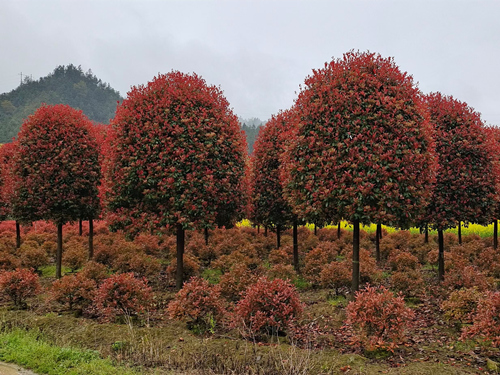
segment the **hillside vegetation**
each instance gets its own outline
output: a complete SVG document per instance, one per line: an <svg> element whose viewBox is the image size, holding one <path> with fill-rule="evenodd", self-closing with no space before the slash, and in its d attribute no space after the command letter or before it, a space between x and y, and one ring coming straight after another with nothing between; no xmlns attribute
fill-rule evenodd
<svg viewBox="0 0 500 375"><path fill-rule="evenodd" d="M113 117L116 109L117 102L123 99L118 92L96 77L90 70L86 73L79 67L69 66L59 66L50 74L37 80L25 79L22 85L8 93L0 94L0 143L8 143L16 136L24 119L33 113L42 103L51 104L66 104L83 111L92 121L106 123Z"/></svg>

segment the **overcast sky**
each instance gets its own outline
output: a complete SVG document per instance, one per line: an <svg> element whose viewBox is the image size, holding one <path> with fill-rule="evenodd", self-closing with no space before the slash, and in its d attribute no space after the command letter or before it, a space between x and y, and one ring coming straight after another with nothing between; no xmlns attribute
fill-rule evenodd
<svg viewBox="0 0 500 375"><path fill-rule="evenodd" d="M21 72L37 79L53 71L57 65L81 65L84 72L91 68L93 73L125 96L131 86L146 83L159 73L166 73L172 70L199 74L210 84L220 86L236 114L245 118L257 117L263 120L292 105L300 85L314 69L350 50L370 51L393 57L401 69L411 74L423 92L438 91L464 101L481 113L487 123L500 125L500 1L462 1L456 0L408 1L404 0L336 1L245 0L155 1L0 0L0 94L18 87Z"/></svg>

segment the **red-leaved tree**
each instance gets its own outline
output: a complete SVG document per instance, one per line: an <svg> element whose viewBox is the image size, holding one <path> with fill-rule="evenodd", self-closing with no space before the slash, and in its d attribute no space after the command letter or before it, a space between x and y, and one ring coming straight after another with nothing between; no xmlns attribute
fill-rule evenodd
<svg viewBox="0 0 500 375"><path fill-rule="evenodd" d="M62 242L62 230L63 224L87 217L95 217L99 206L98 187L101 176L96 142L91 133L92 122L81 112L66 105L43 105L23 123L17 141L18 146L14 155L14 182L13 217L23 223L28 223L38 220L51 220L57 225L58 233L56 263L56 277L61 278Z"/></svg>
<svg viewBox="0 0 500 375"><path fill-rule="evenodd" d="M444 278L444 242L443 231L462 222L466 223L489 224L493 220L498 200L498 181L499 177L498 168L494 154L495 147L494 140L488 136L479 114L465 103L439 93L432 93L427 96L427 103L431 122L434 126L436 149L438 164L436 179L428 209L427 221L438 230L439 253L438 258L438 272L440 281Z"/></svg>
<svg viewBox="0 0 500 375"><path fill-rule="evenodd" d="M15 176L13 173L13 156L15 151L16 143L12 142L0 146L0 222L12 217L12 205L14 181ZM20 226L19 222L16 221L16 246L18 249L21 245Z"/></svg>
<svg viewBox="0 0 500 375"><path fill-rule="evenodd" d="M330 221L337 221L342 217L353 223L353 269L352 288L355 292L359 287L359 225L372 222L401 227L406 227L413 223L424 208L430 193L427 187L433 179L434 160L430 126L425 116L425 107L420 93L410 76L400 71L392 59L372 53L348 52L341 58L327 63L323 69L316 70L305 81L305 86L294 103L301 119L284 158L288 159L286 170L283 174L285 190L291 205L309 221L317 220L318 215Z"/></svg>
<svg viewBox="0 0 500 375"><path fill-rule="evenodd" d="M264 126L260 128L258 136L254 144L254 151L252 156L253 196L253 218L257 224L261 224L267 227L275 227L277 235L277 248L280 248L280 234L282 229L293 224L294 230L294 266L296 271L298 271L298 252L296 239L297 217L292 211L291 207L284 197L280 175L280 169L282 168L281 157L287 142L287 134L293 125L293 113L286 111L272 117Z"/></svg>
<svg viewBox="0 0 500 375"><path fill-rule="evenodd" d="M229 225L241 217L245 204L246 194L243 186L246 157L246 144L236 116L232 112L220 89L214 86L208 86L204 80L195 74L189 75L174 71L165 75L160 75L146 85L133 88L118 109L108 136L109 143L106 190L109 213L108 218L113 228L119 228L135 233L143 229L154 229L169 226L177 231L177 262L176 285L178 289L182 288L184 240L184 230L195 228L212 228L216 225Z"/></svg>

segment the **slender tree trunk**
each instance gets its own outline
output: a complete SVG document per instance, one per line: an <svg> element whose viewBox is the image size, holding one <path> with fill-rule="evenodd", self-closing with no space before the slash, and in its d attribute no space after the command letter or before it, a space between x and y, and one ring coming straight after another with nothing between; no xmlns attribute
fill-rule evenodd
<svg viewBox="0 0 500 375"><path fill-rule="evenodd" d="M298 245L298 232L297 223L298 222L294 221L293 226L293 260L294 268L297 273L299 273L299 264Z"/></svg>
<svg viewBox="0 0 500 375"><path fill-rule="evenodd" d="M89 235L88 239L89 253L89 258L90 260L93 259L94 251L94 246L93 239L94 241L93 224L93 219L91 216L89 219Z"/></svg>
<svg viewBox="0 0 500 375"><path fill-rule="evenodd" d="M498 248L498 220L495 219L494 222L494 232L493 245L495 250L499 249Z"/></svg>
<svg viewBox="0 0 500 375"><path fill-rule="evenodd" d="M423 229L421 226L419 229L419 233L420 235L423 234Z"/></svg>
<svg viewBox="0 0 500 375"><path fill-rule="evenodd" d="M424 242L427 243L429 242L429 240L428 227L426 224L424 232L425 233Z"/></svg>
<svg viewBox="0 0 500 375"><path fill-rule="evenodd" d="M461 225L461 221L459 221L458 224L458 241L460 245L462 244L462 240Z"/></svg>
<svg viewBox="0 0 500 375"><path fill-rule="evenodd" d="M440 282L444 280L444 239L443 230L438 230L438 244L439 248L438 259L438 278Z"/></svg>
<svg viewBox="0 0 500 375"><path fill-rule="evenodd" d="M183 229L181 224L177 224L177 258L176 281L176 289L179 290L183 287L183 257L185 245L185 230Z"/></svg>
<svg viewBox="0 0 500 375"><path fill-rule="evenodd" d="M60 279L62 275L62 263L63 241L63 224L58 222L57 227L57 240L56 261L56 279Z"/></svg>
<svg viewBox="0 0 500 375"><path fill-rule="evenodd" d="M276 230L277 249L279 249L281 245L281 226L279 225L277 225Z"/></svg>
<svg viewBox="0 0 500 375"><path fill-rule="evenodd" d="M205 241L205 245L208 246L209 242L209 235L208 228L204 228L204 235Z"/></svg>
<svg viewBox="0 0 500 375"><path fill-rule="evenodd" d="M21 244L21 237L20 224L17 220L16 223L16 248L20 248Z"/></svg>
<svg viewBox="0 0 500 375"><path fill-rule="evenodd" d="M341 223L339 220L337 231L337 238L340 239L341 237Z"/></svg>
<svg viewBox="0 0 500 375"><path fill-rule="evenodd" d="M260 225L257 225L257 233L260 234Z"/></svg>
<svg viewBox="0 0 500 375"><path fill-rule="evenodd" d="M360 274L359 251L360 249L359 242L360 226L359 221L355 220L353 223L353 244L352 267L352 289L353 293L359 290Z"/></svg>
<svg viewBox="0 0 500 375"><path fill-rule="evenodd" d="M317 236L317 226L318 225L314 224L314 235Z"/></svg>
<svg viewBox="0 0 500 375"><path fill-rule="evenodd" d="M83 234L83 226L82 219L79 219L79 236L82 236Z"/></svg>
<svg viewBox="0 0 500 375"><path fill-rule="evenodd" d="M381 224L377 224L376 233L376 258L377 262L380 262L381 258L380 253L380 248L381 230Z"/></svg>
<svg viewBox="0 0 500 375"><path fill-rule="evenodd" d="M267 226L265 226L265 230L264 235L266 238L268 235L268 230Z"/></svg>

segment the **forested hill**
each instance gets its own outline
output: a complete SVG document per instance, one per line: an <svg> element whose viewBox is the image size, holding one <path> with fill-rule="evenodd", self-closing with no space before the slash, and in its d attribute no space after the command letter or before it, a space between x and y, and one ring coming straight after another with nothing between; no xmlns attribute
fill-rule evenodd
<svg viewBox="0 0 500 375"><path fill-rule="evenodd" d="M239 118L241 128L245 132L248 148L249 155L253 152L253 146L258 134L260 127L264 125L266 121L259 120L261 119L255 118L247 119Z"/></svg>
<svg viewBox="0 0 500 375"><path fill-rule="evenodd" d="M20 86L8 93L0 94L0 143L8 143L16 136L24 119L33 113L42 103L51 104L63 103L82 110L91 120L107 124L114 116L117 104L122 98L117 91L111 88L109 84L103 82L90 71L84 73L80 67L70 66L59 66L47 76L36 80L25 79Z"/></svg>

